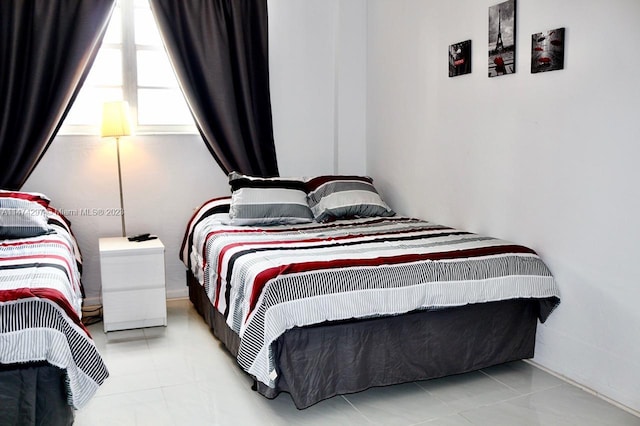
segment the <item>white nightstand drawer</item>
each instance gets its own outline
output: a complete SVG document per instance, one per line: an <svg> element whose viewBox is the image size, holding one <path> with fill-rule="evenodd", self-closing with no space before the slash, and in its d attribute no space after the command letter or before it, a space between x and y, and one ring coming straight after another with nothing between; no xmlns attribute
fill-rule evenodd
<svg viewBox="0 0 640 426"><path fill-rule="evenodd" d="M107 331L154 326L166 325L166 296L164 287L160 289L144 290L135 290L123 292L104 292L103 296L104 330Z"/></svg>
<svg viewBox="0 0 640 426"><path fill-rule="evenodd" d="M113 291L157 288L161 287L164 289L165 283L164 258L163 253L157 254L151 253L133 254L134 253L123 256L102 256L101 261L101 272L103 287L103 291ZM104 287L106 282L108 288Z"/></svg>

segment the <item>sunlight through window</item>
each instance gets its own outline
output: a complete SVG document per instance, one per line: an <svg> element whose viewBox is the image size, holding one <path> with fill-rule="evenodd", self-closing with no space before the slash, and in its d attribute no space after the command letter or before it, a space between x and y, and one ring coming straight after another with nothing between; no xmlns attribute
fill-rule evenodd
<svg viewBox="0 0 640 426"><path fill-rule="evenodd" d="M100 121L103 102L114 100L128 100L137 134L168 133L197 133L193 119L178 84L148 2L144 0L118 0L98 55L86 80L62 126L60 134L96 134Z"/></svg>

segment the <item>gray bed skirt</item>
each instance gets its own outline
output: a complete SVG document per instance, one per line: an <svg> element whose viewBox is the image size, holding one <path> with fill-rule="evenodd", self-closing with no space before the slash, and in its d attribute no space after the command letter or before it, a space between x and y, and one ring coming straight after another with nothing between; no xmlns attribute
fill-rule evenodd
<svg viewBox="0 0 640 426"><path fill-rule="evenodd" d="M547 308L545 301L516 299L507 301L476 304L438 310L418 311L396 316L328 323L288 330L273 345L278 375L275 389L256 381L256 390L267 398L274 398L281 392L289 392L297 408L304 409L322 400L341 394L355 393L369 388L429 379L468 372L511 361L533 357L537 322L542 310ZM226 324L223 315L213 308L204 291L188 270L187 281L191 301L215 334L235 358L238 352L239 338Z"/></svg>
<svg viewBox="0 0 640 426"><path fill-rule="evenodd" d="M67 403L66 372L45 362L16 365L18 364L8 365L0 364L0 425L72 425L74 420L74 409Z"/></svg>

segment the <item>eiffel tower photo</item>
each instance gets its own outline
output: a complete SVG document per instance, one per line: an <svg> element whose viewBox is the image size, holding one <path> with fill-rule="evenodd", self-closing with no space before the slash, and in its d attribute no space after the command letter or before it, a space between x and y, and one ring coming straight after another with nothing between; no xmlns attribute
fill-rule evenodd
<svg viewBox="0 0 640 426"><path fill-rule="evenodd" d="M489 8L489 17L488 52L489 55L488 72L489 77L493 77L515 73L515 48L516 0L508 0Z"/></svg>

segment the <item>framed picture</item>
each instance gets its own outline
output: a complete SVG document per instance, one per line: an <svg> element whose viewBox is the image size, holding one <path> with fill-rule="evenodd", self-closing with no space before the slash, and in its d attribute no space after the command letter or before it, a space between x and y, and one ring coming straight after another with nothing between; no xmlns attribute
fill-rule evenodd
<svg viewBox="0 0 640 426"><path fill-rule="evenodd" d="M516 65L515 61L516 55L516 0L509 0L502 3L489 7L488 55L489 56L488 67L488 76L493 77L516 73Z"/></svg>
<svg viewBox="0 0 640 426"><path fill-rule="evenodd" d="M452 77L471 73L471 40L467 40L462 42L456 43L449 46L449 77Z"/></svg>
<svg viewBox="0 0 640 426"><path fill-rule="evenodd" d="M531 38L531 73L536 73L556 70L560 70L564 68L564 50L565 28L560 28L549 31L533 34Z"/></svg>

